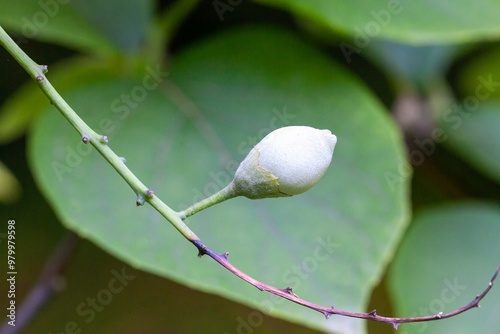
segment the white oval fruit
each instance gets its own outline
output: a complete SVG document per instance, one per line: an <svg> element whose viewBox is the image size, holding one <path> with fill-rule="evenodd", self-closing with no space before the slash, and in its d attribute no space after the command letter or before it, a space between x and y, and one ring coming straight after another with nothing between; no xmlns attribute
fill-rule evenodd
<svg viewBox="0 0 500 334"><path fill-rule="evenodd" d="M233 187L237 194L252 198L291 196L305 192L316 184L324 174L331 162L337 139L329 130L320 130L306 126L290 126L275 130L262 139L249 153L237 169L233 183Z"/></svg>

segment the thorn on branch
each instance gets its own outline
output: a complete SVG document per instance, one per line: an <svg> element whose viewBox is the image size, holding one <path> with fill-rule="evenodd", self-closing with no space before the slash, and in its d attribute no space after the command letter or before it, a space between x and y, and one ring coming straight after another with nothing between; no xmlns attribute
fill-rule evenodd
<svg viewBox="0 0 500 334"><path fill-rule="evenodd" d="M108 137L106 135L102 135L100 138L100 142L104 144L107 144L108 142Z"/></svg>
<svg viewBox="0 0 500 334"><path fill-rule="evenodd" d="M373 310L367 314L371 315L370 316L376 317L377 316L376 309Z"/></svg>
<svg viewBox="0 0 500 334"><path fill-rule="evenodd" d="M85 134L85 135L82 136L82 142L86 144L89 143L90 139L89 136Z"/></svg>
<svg viewBox="0 0 500 334"><path fill-rule="evenodd" d="M150 198L153 197L154 193L153 190L149 189L146 191L146 196Z"/></svg>
<svg viewBox="0 0 500 334"><path fill-rule="evenodd" d="M321 312L324 316L327 321L334 313L335 308L334 306L330 306L331 311L326 310Z"/></svg>
<svg viewBox="0 0 500 334"><path fill-rule="evenodd" d="M216 256L223 261L229 262L228 260L229 252L225 252L223 253L215 253ZM205 253L203 254L207 254L206 249L206 247L204 247Z"/></svg>
<svg viewBox="0 0 500 334"><path fill-rule="evenodd" d="M294 293L292 288L291 287L287 287L284 289L282 289L282 291L290 295L292 295L298 298L298 296Z"/></svg>
<svg viewBox="0 0 500 334"><path fill-rule="evenodd" d="M41 65L41 69L43 73L47 73L48 71L48 65Z"/></svg>
<svg viewBox="0 0 500 334"><path fill-rule="evenodd" d="M44 80L44 77L42 76L37 76L36 79L37 82L40 82Z"/></svg>
<svg viewBox="0 0 500 334"><path fill-rule="evenodd" d="M201 242L202 241L198 239L196 240L191 240L192 243L197 247L198 251L198 256L200 259L203 255L207 254L207 247Z"/></svg>
<svg viewBox="0 0 500 334"><path fill-rule="evenodd" d="M122 162L122 163L126 164L126 158L124 157L119 157L119 158Z"/></svg>
<svg viewBox="0 0 500 334"><path fill-rule="evenodd" d="M136 202L136 206L143 206L145 202L145 198L141 195L143 194L138 194L137 197Z"/></svg>

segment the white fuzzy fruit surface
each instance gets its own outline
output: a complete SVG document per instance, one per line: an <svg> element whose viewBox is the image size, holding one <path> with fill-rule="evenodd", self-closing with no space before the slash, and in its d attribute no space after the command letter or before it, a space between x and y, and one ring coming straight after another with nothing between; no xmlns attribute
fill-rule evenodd
<svg viewBox="0 0 500 334"><path fill-rule="evenodd" d="M278 178L279 191L288 195L295 195L306 191L315 185L324 174L331 162L337 139L329 130L321 130L306 126L288 126L276 130L270 133L259 142L253 149L259 152L258 160L259 166L265 169Z"/></svg>

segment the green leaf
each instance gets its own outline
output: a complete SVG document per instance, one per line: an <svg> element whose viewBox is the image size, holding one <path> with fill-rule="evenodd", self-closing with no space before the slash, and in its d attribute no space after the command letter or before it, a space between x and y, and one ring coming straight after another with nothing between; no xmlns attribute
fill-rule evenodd
<svg viewBox="0 0 500 334"><path fill-rule="evenodd" d="M500 99L500 69L498 66L498 60L500 56L500 48L496 47L488 50L489 51L472 58L471 62L464 67L459 75L458 85L461 93L464 97L470 96L474 96L482 101L486 99Z"/></svg>
<svg viewBox="0 0 500 334"><path fill-rule="evenodd" d="M442 80L455 55L460 48L455 45L432 45L418 46L383 40L376 40L367 49L367 54L374 63L378 63L382 68L394 78L398 80L403 88L409 88L403 86L409 86L413 88L429 89L437 81Z"/></svg>
<svg viewBox="0 0 500 334"><path fill-rule="evenodd" d="M110 0L106 1L96 0L73 0L68 4L71 6L94 27L95 27L123 51L128 51L137 50L143 41L145 34L153 15L153 8L154 4L152 0L143 0L139 1L133 0Z"/></svg>
<svg viewBox="0 0 500 334"><path fill-rule="evenodd" d="M500 101L494 100L483 102L476 99L477 105L471 108L469 102L474 100L466 98L462 104L456 104L452 107L448 108L439 121L440 126L444 131L445 140L444 144L480 171L500 183L500 148L498 144L500 141Z"/></svg>
<svg viewBox="0 0 500 334"><path fill-rule="evenodd" d="M354 48L363 49L374 39L384 39L419 44L455 43L491 39L497 39L500 35L500 23L498 19L500 12L500 3L495 1L483 0L472 2L464 0L457 1L453 0L438 1L428 0L415 1L405 0L400 1L372 0L339 1L323 0L302 1L298 0L256 0L257 2L283 8L295 14L326 26L331 29L353 36L352 43L348 43L350 50Z"/></svg>
<svg viewBox="0 0 500 334"><path fill-rule="evenodd" d="M102 36L100 32L93 27L91 22L86 21L81 14L75 11L68 1L49 0L45 1L33 0L18 1L0 0L0 24L5 28L20 35L18 38L20 43L26 42L26 39L36 39L42 41L55 43L88 52L93 54L108 55L116 52L116 46L109 40Z"/></svg>
<svg viewBox="0 0 500 334"><path fill-rule="evenodd" d="M417 316L437 314L439 312L448 312L465 305L474 299L476 295L486 289L495 269L499 264L500 245L497 240L500 233L500 208L499 204L476 203L463 203L438 207L420 212L416 215L409 231L403 241L388 274L389 289L394 301L395 310L398 316ZM499 313L500 307L498 301L500 293L497 285L490 292L480 304L480 309L473 309L449 320L418 323L410 325L402 325L401 330L405 330L409 333L453 333L457 334L473 332L480 328L481 332L490 333L497 332L500 325Z"/></svg>
<svg viewBox="0 0 500 334"><path fill-rule="evenodd" d="M355 311L364 311L374 286L379 280L405 229L408 215L408 177L399 176L405 156L399 131L381 106L350 73L292 35L277 30L254 27L234 31L211 38L181 53L173 63L168 80L154 65L145 71L143 77L120 77L88 83L64 94L67 101L94 129L108 135L110 147L126 159L128 167L165 202L178 211L227 185L238 164L255 143L274 128L290 125L305 125L332 130L338 140L332 164L320 183L304 194L285 199L251 200L243 198L232 199L189 218L187 222L207 245L218 252L230 251L230 260L245 272L264 282L283 288L289 286L300 296L320 304ZM310 310L261 292L240 280L207 258L197 259L195 248L185 240L157 213L149 207L135 207L135 195L126 184L92 148L83 144L78 135L59 114L45 113L35 127L28 143L32 169L41 188L66 226L134 266L174 280L191 287L223 296L285 319L328 331L342 333L365 333L366 322L354 319L338 317L329 321ZM154 88L155 78L162 81L160 87Z"/></svg>

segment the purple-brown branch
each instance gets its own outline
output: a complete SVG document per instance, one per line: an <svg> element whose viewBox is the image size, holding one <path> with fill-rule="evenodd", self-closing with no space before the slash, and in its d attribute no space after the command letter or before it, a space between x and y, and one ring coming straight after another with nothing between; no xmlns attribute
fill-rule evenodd
<svg viewBox="0 0 500 334"><path fill-rule="evenodd" d="M10 326L6 320L0 328L0 333L7 334L14 334L20 332L32 319L41 307L45 305L52 295L60 290L56 282L68 264L79 239L77 235L72 232L68 232L62 239L56 249L47 261L37 283L32 288L22 303L17 313L15 326Z"/></svg>
<svg viewBox="0 0 500 334"><path fill-rule="evenodd" d="M386 323L391 325L396 329L403 323L407 323L431 321L453 317L475 307L479 307L479 303L491 289L495 280L500 272L500 266L497 268L486 289L466 305L448 313L441 312L437 314L419 317L388 317L377 315L376 310L366 313L345 311L340 309L337 309L332 306L329 307L321 306L300 298L294 293L290 287L280 289L261 282L244 273L231 264L228 260L228 253L224 253L220 254L213 251L206 246L199 240L195 240L191 242L197 247L200 256L207 255L238 277L254 286L261 291L266 291L321 313L328 319L332 315L339 315L343 316L371 320Z"/></svg>

